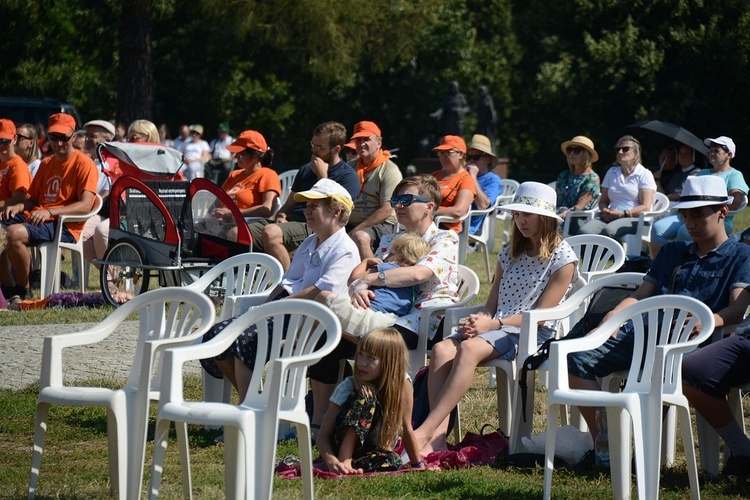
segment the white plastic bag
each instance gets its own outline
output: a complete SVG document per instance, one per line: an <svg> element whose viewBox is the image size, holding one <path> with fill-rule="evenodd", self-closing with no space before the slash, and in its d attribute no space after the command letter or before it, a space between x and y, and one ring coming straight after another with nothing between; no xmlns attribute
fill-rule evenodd
<svg viewBox="0 0 750 500"><path fill-rule="evenodd" d="M578 463L585 453L593 449L594 445L590 433L581 431L577 428L568 424L558 429L556 436L555 456L561 459L571 465ZM546 431L540 434L532 434L531 437L522 437L522 443L530 453L545 454Z"/></svg>

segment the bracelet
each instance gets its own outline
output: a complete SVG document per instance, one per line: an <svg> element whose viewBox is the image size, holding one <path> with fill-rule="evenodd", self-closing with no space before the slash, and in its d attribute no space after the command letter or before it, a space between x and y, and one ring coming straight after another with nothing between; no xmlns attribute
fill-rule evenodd
<svg viewBox="0 0 750 500"><path fill-rule="evenodd" d="M425 461L421 460L419 462L415 464L411 463L408 465L413 468L419 468L424 466L424 462Z"/></svg>
<svg viewBox="0 0 750 500"><path fill-rule="evenodd" d="M54 215L51 209L50 208L46 209L48 210L50 216L53 217L54 217Z"/></svg>
<svg viewBox="0 0 750 500"><path fill-rule="evenodd" d="M630 218L631 216L630 210L626 210L623 212L625 217Z"/></svg>
<svg viewBox="0 0 750 500"><path fill-rule="evenodd" d="M497 328L502 329L504 325L504 323L501 318L498 318L499 326L499 327Z"/></svg>

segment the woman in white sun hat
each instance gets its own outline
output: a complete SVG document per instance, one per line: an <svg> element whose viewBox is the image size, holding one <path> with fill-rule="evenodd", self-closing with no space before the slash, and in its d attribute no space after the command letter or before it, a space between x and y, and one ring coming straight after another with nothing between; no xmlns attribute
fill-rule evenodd
<svg viewBox="0 0 750 500"><path fill-rule="evenodd" d="M560 217L555 213L557 195L552 187L536 182L525 182L519 188L512 203L500 208L512 213L514 224L510 244L499 253L494 280L485 306L481 312L469 316L460 322L458 331L433 347L428 378L431 411L426 420L416 431L422 455L446 449L446 438L449 414L470 387L477 366L482 362L497 358L515 359L523 311L540 307L546 308L558 305L567 293L572 282L577 279L576 266L577 258L571 247L562 238L559 232ZM553 335L552 321L539 327L539 343Z"/></svg>

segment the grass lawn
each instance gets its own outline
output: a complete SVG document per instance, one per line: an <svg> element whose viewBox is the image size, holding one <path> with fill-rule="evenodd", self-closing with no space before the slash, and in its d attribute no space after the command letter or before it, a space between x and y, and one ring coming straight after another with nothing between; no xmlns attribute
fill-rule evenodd
<svg viewBox="0 0 750 500"><path fill-rule="evenodd" d="M39 497L82 498L100 498L108 496L107 438L105 412L100 408L52 406L39 484ZM393 476L331 480L315 479L315 492L318 497L341 498L413 497L420 498L540 498L543 490L543 471L539 469L520 470L480 467L468 470L430 471ZM36 395L39 387L35 384L19 391L0 390L0 498L25 498L29 474ZM197 498L223 498L224 471L222 446L215 445L213 439L219 431L206 431L199 427L191 427L190 436L194 494ZM487 369L479 369L472 388L460 404L463 431L479 432L483 425L497 423L495 393L487 387ZM555 498L611 498L611 484L608 475L595 473L579 476L563 470L556 470L553 483ZM104 319L112 310L106 307L98 310L45 310L0 314L0 325L94 322ZM673 499L689 497L688 479L682 461L684 456L678 442L677 466L662 470L661 498ZM165 498L181 497L181 484L176 442L173 438L169 448L160 494ZM701 481L702 498L745 498L750 496L750 486L727 479L720 481ZM276 498L298 498L302 496L301 483L296 480L275 479L274 494ZM488 291L482 254L469 254L468 263L483 280L481 298L486 297ZM540 387L535 408L537 433L544 424L544 389ZM296 442L285 442L279 445L277 459L297 453ZM189 378L185 397L198 398L200 394L199 378ZM746 210L737 220L735 225L738 231L750 226L750 215ZM119 385L122 381L91 381L98 384ZM149 467L152 444L149 440L146 458ZM152 405L151 436L157 407ZM99 277L92 271L92 288ZM147 469L144 485L149 480Z"/></svg>

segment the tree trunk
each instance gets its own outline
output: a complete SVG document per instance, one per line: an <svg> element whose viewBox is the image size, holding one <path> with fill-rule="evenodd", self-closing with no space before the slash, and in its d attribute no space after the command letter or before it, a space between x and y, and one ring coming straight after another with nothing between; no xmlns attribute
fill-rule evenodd
<svg viewBox="0 0 750 500"><path fill-rule="evenodd" d="M153 6L153 0L123 0L119 31L119 59L117 104L116 117L117 121L127 125L136 119L151 119L152 115L153 87L153 80L151 58L151 37Z"/></svg>

